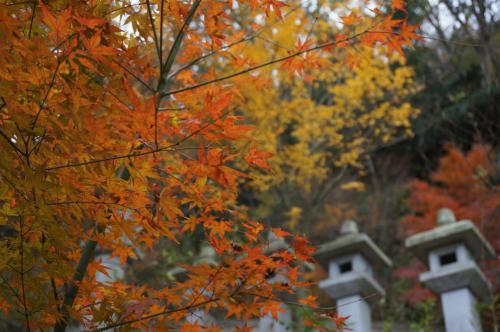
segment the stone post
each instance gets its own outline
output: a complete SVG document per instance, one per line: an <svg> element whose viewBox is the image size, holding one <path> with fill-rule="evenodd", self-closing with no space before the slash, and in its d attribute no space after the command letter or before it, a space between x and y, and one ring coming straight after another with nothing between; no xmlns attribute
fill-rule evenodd
<svg viewBox="0 0 500 332"><path fill-rule="evenodd" d="M329 272L329 277L319 283L319 287L329 294L336 302L338 315L345 317L349 316L347 327L353 332L372 332L370 305L386 293L373 277L373 266L392 266L391 261L371 239L365 234L359 233L357 224L353 221L345 221L341 228L341 235L338 239L320 246L314 256Z"/></svg>
<svg viewBox="0 0 500 332"><path fill-rule="evenodd" d="M431 230L416 234L408 238L405 244L415 255L429 267L429 271L420 274L420 280L427 288L440 295L442 308L447 332L482 332L479 316L476 307L477 301L486 300L490 295L490 285L476 263L477 260L494 257L495 253L491 246L480 233L473 223L467 219L457 222L453 213L450 209L442 209L438 211L437 227Z"/></svg>

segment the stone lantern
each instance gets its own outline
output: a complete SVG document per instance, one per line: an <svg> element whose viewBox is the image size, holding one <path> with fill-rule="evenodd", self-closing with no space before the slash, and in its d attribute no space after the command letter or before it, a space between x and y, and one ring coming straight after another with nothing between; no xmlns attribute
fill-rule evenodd
<svg viewBox="0 0 500 332"><path fill-rule="evenodd" d="M429 271L420 274L420 280L427 288L440 295L446 330L450 332L474 332L481 331L480 319L476 307L476 302L488 299L490 295L490 285L475 261L483 259L493 258L495 254L491 246L485 239L471 221L465 220L457 222L453 213L450 209L442 209L438 211L437 228L413 235L406 240L406 247L412 251L415 255L429 267Z"/></svg>
<svg viewBox="0 0 500 332"><path fill-rule="evenodd" d="M330 276L319 283L319 287L329 294L336 302L338 315L345 317L349 316L347 323L352 332L372 332L371 321L371 304L385 295L383 289L373 276L373 266L391 267L391 261L371 239L365 234L359 233L357 224L353 221L345 221L341 227L341 236L333 241L320 246L314 256L320 264L328 270Z"/></svg>

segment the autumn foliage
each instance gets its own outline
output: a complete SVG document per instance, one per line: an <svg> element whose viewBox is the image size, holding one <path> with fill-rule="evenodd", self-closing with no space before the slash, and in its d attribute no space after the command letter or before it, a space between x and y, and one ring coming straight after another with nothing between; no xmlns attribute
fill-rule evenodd
<svg viewBox="0 0 500 332"><path fill-rule="evenodd" d="M217 330L217 326L205 326L185 319L193 309L222 312L224 317L242 320L241 328L246 329L245 320L270 313L275 316L280 309L281 296L307 284L301 280L300 262L308 261L313 250L303 237L276 232L290 240L291 249L267 253L263 225L249 219L236 203L239 181L248 176L235 166L241 162L266 170L268 154L253 141L252 130L239 110L247 102L240 92L244 85L261 84L260 69L283 62L282 68L299 74L316 65L316 60L341 48L383 46L398 52L418 37L404 19L393 19L394 11L405 11L400 2L394 2L390 11L372 8L370 14L349 14L342 19L344 27L333 39L314 43L299 42L287 55L256 63L241 55L229 53L232 46L244 43L270 20L283 17L288 4L275 0L221 1L215 0L195 1L161 0L140 2L118 1L35 1L30 2L0 1L0 309L9 321L20 323L28 330L54 329L63 332L71 320L87 329L108 330L118 326L123 328L153 326L156 330ZM218 256L218 265L183 266L189 276L186 280L161 289L119 282L107 283L95 281L96 272L106 273L105 268L94 259L96 251L109 251L124 264L130 259L135 259L140 248L152 248L161 238L176 243L195 230L201 231ZM277 274L286 275L286 282L274 283L270 277ZM348 62L357 62L353 52ZM338 323L343 319L328 313ZM248 24L239 21L243 16Z"/></svg>
<svg viewBox="0 0 500 332"><path fill-rule="evenodd" d="M421 232L436 227L436 214L440 208L447 207L453 210L458 220L467 219L473 221L490 240L496 248L500 248L498 222L496 210L500 203L500 195L498 191L498 185L495 181L498 171L493 160L495 154L487 144L475 144L469 151L463 152L458 148L452 145L446 146L446 154L440 159L438 167L430 176L430 181L414 180L410 185L411 194L409 201L409 205L415 213L406 217L405 224L409 233Z"/></svg>
<svg viewBox="0 0 500 332"><path fill-rule="evenodd" d="M498 252L500 248L500 220L497 209L500 205L500 187L498 183L498 169L494 161L494 152L489 145L477 143L473 145L469 151L465 152L452 145L447 145L445 155L440 159L438 167L430 176L429 181L415 180L410 183L410 192L409 203L412 213L405 218L403 225L407 234L412 234L436 227L436 218L438 210L444 207L452 209L456 216L457 220L470 219ZM412 266L401 269L397 272L398 276L410 279L417 279L418 274L424 267L420 264L412 264ZM500 267L496 259L486 263L485 269L490 281L499 281ZM411 301L418 301L431 294L420 286L416 286L406 294ZM500 286L495 282L496 287Z"/></svg>

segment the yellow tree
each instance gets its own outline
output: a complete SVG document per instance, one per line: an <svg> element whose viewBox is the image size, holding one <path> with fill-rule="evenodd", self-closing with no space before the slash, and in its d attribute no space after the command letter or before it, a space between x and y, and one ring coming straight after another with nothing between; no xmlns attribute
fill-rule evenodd
<svg viewBox="0 0 500 332"><path fill-rule="evenodd" d="M390 47L373 48L365 46L347 47L349 43L344 43L342 50L320 59L315 55L308 55L308 61L315 65L306 69L293 62L284 64L292 69L291 76L288 72L268 71L268 84L257 86L251 86L243 91L248 101L242 109L247 117L257 126L255 134L260 146L272 154L268 161L271 171L266 173L256 170L252 173L252 185L262 198L258 215L282 220L285 213L293 228L299 220L311 220L311 213L320 207L325 198L335 188L362 190L362 183L355 181L346 181L343 175L354 172L362 174L367 154L377 148L403 136L411 135L410 121L420 113L410 103L409 99L417 90L413 69L406 65L402 54L390 52ZM334 7L323 6L311 14L302 8L296 8L288 13L282 22L263 32L254 40L253 47L247 47L241 50L257 63L271 54L275 57L289 53L295 46L302 47L337 36L341 27L352 22L361 10L354 10L350 16L341 16L342 11ZM338 17L338 22L331 17Z"/></svg>

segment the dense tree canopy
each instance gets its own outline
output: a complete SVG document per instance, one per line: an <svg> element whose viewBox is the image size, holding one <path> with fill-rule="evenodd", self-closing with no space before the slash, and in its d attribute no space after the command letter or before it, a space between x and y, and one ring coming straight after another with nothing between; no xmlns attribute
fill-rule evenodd
<svg viewBox="0 0 500 332"><path fill-rule="evenodd" d="M242 92L250 85L262 84L262 69L281 62L291 73L301 72L341 49L386 47L397 52L417 38L413 27L393 14L405 11L401 1L394 1L388 9L371 7L370 11L346 13L342 18L342 28L336 33L314 41L305 40L303 32L288 53L256 61L249 55L227 53L233 47L241 47L252 36L289 10L286 3L276 0L223 1L219 0L81 1L63 0L34 2L1 1L0 6L0 155L0 276L0 307L8 322L29 330L53 329L64 332L71 319L86 328L105 330L117 327L155 326L156 330L180 329L187 331L218 328L184 320L193 309L223 312L225 317L241 319L243 329L248 318L280 311L280 295L302 287L298 262L309 260L312 249L305 239L276 229L275 235L290 238L292 249L265 255L266 242L262 237L263 225L247 217L237 204L238 180L247 176L237 166L242 162L265 170L269 166L241 110L249 98ZM95 277L96 272L106 273L104 266L93 260L96 250L107 251L124 262L137 256L140 249L150 248L161 239L176 243L193 232L200 232L218 255L219 264L185 265L188 279L160 289L123 282L98 282ZM354 65L361 56L351 50L345 61ZM274 274L286 274L287 282L272 283Z"/></svg>

